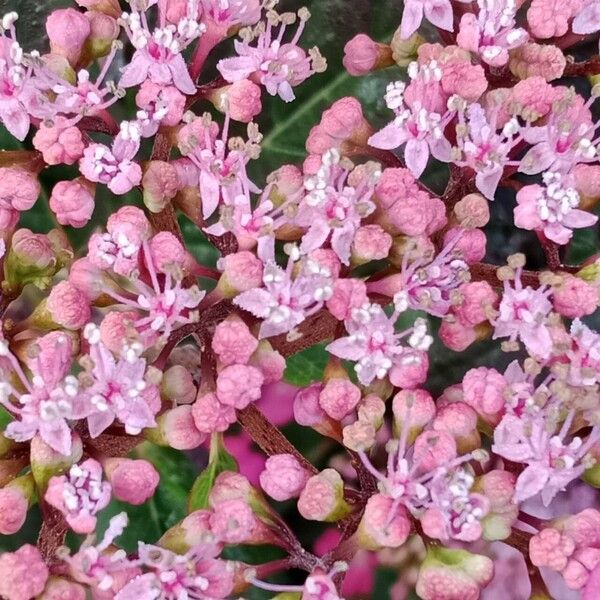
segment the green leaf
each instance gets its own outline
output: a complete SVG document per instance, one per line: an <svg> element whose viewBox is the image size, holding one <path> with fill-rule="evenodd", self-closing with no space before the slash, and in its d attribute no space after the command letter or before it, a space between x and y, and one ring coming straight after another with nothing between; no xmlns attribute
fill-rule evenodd
<svg viewBox="0 0 600 600"><path fill-rule="evenodd" d="M188 505L190 513L191 511L208 508L208 499L216 478L221 473L227 471L238 471L238 465L234 457L228 453L224 446L221 434L213 434L211 441L211 446L208 466L198 477L195 481L190 492Z"/></svg>
<svg viewBox="0 0 600 600"><path fill-rule="evenodd" d="M284 378L286 382L300 387L304 387L314 382L322 379L323 373L328 360L329 354L325 349L326 344L322 343L313 346L307 349L290 356L287 360L286 369L284 373Z"/></svg>

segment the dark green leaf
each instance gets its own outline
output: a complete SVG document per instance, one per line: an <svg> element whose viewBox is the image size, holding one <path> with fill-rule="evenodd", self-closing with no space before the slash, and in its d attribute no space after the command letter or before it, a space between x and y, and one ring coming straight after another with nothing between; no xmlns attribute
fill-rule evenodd
<svg viewBox="0 0 600 600"><path fill-rule="evenodd" d="M286 369L284 373L284 379L289 383L300 387L304 387L322 379L324 369L328 360L328 353L325 349L326 344L317 344L303 351L291 356L287 360Z"/></svg>

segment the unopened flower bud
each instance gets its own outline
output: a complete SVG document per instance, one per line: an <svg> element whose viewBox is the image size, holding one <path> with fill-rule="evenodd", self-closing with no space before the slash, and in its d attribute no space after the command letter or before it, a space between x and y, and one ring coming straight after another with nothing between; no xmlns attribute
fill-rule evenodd
<svg viewBox="0 0 600 600"><path fill-rule="evenodd" d="M416 32L406 39L403 39L401 35L401 30L399 26L392 39L391 43L392 57L396 64L401 67L407 67L417 56L417 49L427 41Z"/></svg>
<svg viewBox="0 0 600 600"><path fill-rule="evenodd" d="M35 484L31 473L17 478L12 481L6 486L0 489L0 534L5 535L11 535L18 532L25 522L29 506L33 499L35 494Z"/></svg>
<svg viewBox="0 0 600 600"><path fill-rule="evenodd" d="M158 427L151 430L145 430L146 437L151 441L158 444L166 445L178 450L190 450L198 447L206 438L206 433L199 431L195 423L192 411L192 406L188 405L183 405L167 410L156 419Z"/></svg>
<svg viewBox="0 0 600 600"><path fill-rule="evenodd" d="M162 397L167 401L178 405L185 404L192 404L195 400L197 391L194 382L193 377L189 370L180 365L174 365L165 371L161 381L160 389Z"/></svg>
<svg viewBox="0 0 600 600"><path fill-rule="evenodd" d="M266 493L274 499L278 501L284 501L298 496L303 489L308 479L309 475L294 456L290 454L278 454L268 458L265 464L265 469L260 475L260 482L261 486Z"/></svg>
<svg viewBox="0 0 600 600"><path fill-rule="evenodd" d="M403 504L399 504L391 514L394 501L390 497L375 493L368 501L358 529L358 539L361 547L373 551L385 548L397 548L403 545L406 541L410 532L411 526L409 515Z"/></svg>
<svg viewBox="0 0 600 600"><path fill-rule="evenodd" d="M112 492L115 498L133 505L140 505L153 496L159 482L159 475L154 466L145 460L133 460L125 458L110 458L104 462L103 466L106 476L112 487Z"/></svg>
<svg viewBox="0 0 600 600"><path fill-rule="evenodd" d="M43 494L51 477L61 475L70 469L70 467L81 460L83 453L83 448L81 440L77 434L73 433L72 438L70 455L66 456L54 450L43 441L39 435L34 436L31 442L31 467L34 479L39 493Z"/></svg>
<svg viewBox="0 0 600 600"><path fill-rule="evenodd" d="M233 120L245 123L251 122L255 116L261 113L262 109L261 94L261 88L253 82L248 79L242 79L224 87L214 90L208 97L218 111L228 114Z"/></svg>
<svg viewBox="0 0 600 600"><path fill-rule="evenodd" d="M84 14L72 8L54 10L48 17L46 23L46 28L52 52L64 56L72 66L76 66L80 58L86 41L91 31L90 23Z"/></svg>
<svg viewBox="0 0 600 600"><path fill-rule="evenodd" d="M432 546L428 548L427 556L421 566L416 587L417 594L424 600L438 600L441 593L449 600L461 600L465 598L479 598L481 590L491 581L493 574L493 563L487 556L473 554L461 549L452 549ZM448 590L452 590L451 595L447 594Z"/></svg>
<svg viewBox="0 0 600 600"><path fill-rule="evenodd" d="M34 233L27 229L18 229L12 237L11 247L5 260L5 266L6 284L9 288L17 290L22 288L25 284L31 283L42 289L48 285L57 268L57 260L51 243L47 235Z"/></svg>
<svg viewBox="0 0 600 600"><path fill-rule="evenodd" d="M142 179L143 197L144 203L151 212L157 213L164 209L168 202L174 198L177 193L179 181L175 167L171 163L153 160L149 162Z"/></svg>
<svg viewBox="0 0 600 600"><path fill-rule="evenodd" d="M69 225L78 228L83 227L91 218L95 205L94 200L95 188L95 184L87 181L84 177L80 177L71 181L60 181L53 188L49 203L51 209L55 214L59 223L63 225Z"/></svg>
<svg viewBox="0 0 600 600"><path fill-rule="evenodd" d="M367 35L360 33L345 44L344 51L343 65L350 75L357 76L365 75L376 69L384 68L393 64L392 49L390 46L376 42Z"/></svg>
<svg viewBox="0 0 600 600"><path fill-rule="evenodd" d="M340 520L350 512L350 507L344 499L344 486L342 478L335 469L327 469L309 479L301 493L298 502L298 510L305 519L318 521L333 522Z"/></svg>
<svg viewBox="0 0 600 600"><path fill-rule="evenodd" d="M111 50L114 41L118 38L120 29L116 19L113 17L97 10L85 12L85 16L88 20L90 25L90 33L88 37L85 49L87 56L91 59L100 58L108 55Z"/></svg>

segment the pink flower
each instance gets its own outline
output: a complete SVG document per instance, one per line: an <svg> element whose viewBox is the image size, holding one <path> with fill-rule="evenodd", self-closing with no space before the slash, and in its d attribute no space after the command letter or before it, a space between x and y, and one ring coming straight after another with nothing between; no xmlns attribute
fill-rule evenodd
<svg viewBox="0 0 600 600"><path fill-rule="evenodd" d="M354 368L362 385L369 385L375 378L383 379L392 367L420 362L420 358L413 349L427 349L434 339L427 335L425 322L417 318L414 326L401 333L395 333L394 324L400 313L396 311L389 318L380 306L375 304L369 304L352 311L352 317L344 322L349 336L336 339L327 346L327 350L334 355L357 363ZM408 337L409 347L399 345L400 339Z"/></svg>
<svg viewBox="0 0 600 600"><path fill-rule="evenodd" d="M578 12L576 12L580 4L574 4L572 14L576 15L572 24L572 30L574 33L584 35L594 33L600 30L600 2L597 0L592 0L584 3L584 7ZM571 1L575 3L576 0Z"/></svg>
<svg viewBox="0 0 600 600"><path fill-rule="evenodd" d="M353 309L359 308L368 302L366 284L361 280L350 278L348 279L336 279L333 288L333 293L330 299L326 303L327 309L337 320L343 320L351 318Z"/></svg>
<svg viewBox="0 0 600 600"><path fill-rule="evenodd" d="M198 118L181 128L177 135L179 149L198 169L198 184L200 191L203 218L208 219L220 205L233 206L238 198L250 192L259 192L258 188L248 179L246 167L252 156L254 138L251 134L251 140L245 147L232 149L228 146L229 118L227 114L219 137L219 126L208 118ZM249 127L249 136L253 130Z"/></svg>
<svg viewBox="0 0 600 600"><path fill-rule="evenodd" d="M404 83L399 81L388 85L385 97L386 104L396 115L393 121L378 132L369 138L369 144L375 147L389 150L404 145L404 158L407 166L416 179L421 176L427 165L430 155L443 162L449 162L451 157L451 147L444 135L444 129L456 113L446 107L444 101L440 106L440 98L444 98L440 91L440 83L443 75L435 60L430 63L420 67L414 62L409 69L409 75L413 81L407 89ZM420 0L414 0L413 4L421 6ZM405 13L411 4L407 2L405 6ZM451 12L449 0L441 0L448 3L448 8Z"/></svg>
<svg viewBox="0 0 600 600"><path fill-rule="evenodd" d="M94 438L98 436L117 419L125 426L125 431L130 435L138 435L144 428L156 426L155 415L160 407L158 387L146 380L147 373L146 360L138 356L142 349L134 344L125 348L122 358L117 359L100 340L100 331L92 324L88 324L84 333L90 345L90 356L93 366L88 374L92 383L85 391L90 406L87 418L90 435Z"/></svg>
<svg viewBox="0 0 600 600"><path fill-rule="evenodd" d="M410 532L410 520L408 512L403 505L395 506L392 498L384 494L376 493L369 498L358 530L362 547L375 550L382 548L399 548L405 543Z"/></svg>
<svg viewBox="0 0 600 600"><path fill-rule="evenodd" d="M316 175L305 180L306 196L301 200L295 220L297 224L309 228L303 236L299 251L309 253L323 246L331 235L330 245L343 264L349 265L352 242L363 218L367 217L376 209L371 199L378 174L361 178L359 185L349 185L347 181L349 172L339 166L340 156L336 150L329 150L323 156L322 165Z"/></svg>
<svg viewBox="0 0 600 600"><path fill-rule="evenodd" d="M286 271L272 262L266 264L263 274L263 288L256 288L240 293L234 300L234 304L263 320L259 334L259 339L276 335L293 330L309 316L317 312L332 295L332 283L329 270L308 259L299 261L299 270L293 279L294 267L297 263L290 257Z"/></svg>
<svg viewBox="0 0 600 600"><path fill-rule="evenodd" d="M292 88L300 84L313 74L324 70L324 61L315 49L307 56L304 50L297 45L309 16L309 12L305 9L298 12L300 23L294 36L289 43L281 43L288 24L285 19L281 19L281 25L276 37L273 30L279 19L269 19L265 30L257 36L256 46L251 46L249 38L235 42L236 57L223 59L216 65L222 76L231 83L242 79L251 78L263 85L270 95L279 95L282 100L289 102L295 98Z"/></svg>
<svg viewBox="0 0 600 600"><path fill-rule="evenodd" d="M173 85L183 93L189 95L195 93L196 87L188 72L186 64L181 52L205 31L206 27L197 21L197 15L188 9L188 13L175 24L166 24L162 16L160 25L150 32L144 11L137 9L135 4L132 4L132 13L123 13L124 27L132 44L136 49L131 62L124 67L119 85L126 88L142 84L147 79L160 86ZM197 3L191 2L188 7L193 8Z"/></svg>
<svg viewBox="0 0 600 600"><path fill-rule="evenodd" d="M121 127L121 132L115 139L110 149L102 144L91 144L85 149L84 154L79 163L80 171L89 181L105 184L114 194L121 195L125 194L142 182L142 171L139 165L133 159L140 148L140 129L136 123L122 122Z"/></svg>
<svg viewBox="0 0 600 600"><path fill-rule="evenodd" d="M90 184L83 178L79 178L71 181L64 181L58 182L54 187L49 202L51 210L55 213L59 223L63 225L70 225L74 227L83 227L91 218L95 206L94 199L95 186Z"/></svg>
<svg viewBox="0 0 600 600"><path fill-rule="evenodd" d="M235 121L239 121L245 123L249 123L262 112L261 92L261 88L253 82L248 79L242 79L215 91L212 97L212 100L216 108L228 114Z"/></svg>
<svg viewBox="0 0 600 600"><path fill-rule="evenodd" d="M186 97L175 87L157 84L147 79L142 84L136 95L136 104L140 109L136 114L138 122L141 126L142 137L149 137L155 134L160 126L174 127L181 122L185 108Z"/></svg>
<svg viewBox="0 0 600 600"><path fill-rule="evenodd" d="M531 354L543 358L548 358L552 350L552 341L546 321L552 307L549 297L552 290L544 286L537 289L523 286L520 275L523 267L517 267L514 279L514 286L510 285L508 279L504 283L504 291L500 302L498 315L493 323L494 327L494 339L501 337L508 337L511 344L519 338Z"/></svg>
<svg viewBox="0 0 600 600"><path fill-rule="evenodd" d="M23 50L16 39L16 32L14 24L18 17L17 12L10 12L2 17L2 33L0 37L0 82L2 83L0 93L0 119L10 133L20 141L24 140L30 128L31 116L42 118L47 116L44 104L42 91L37 87L32 74L32 70L25 67Z"/></svg>
<svg viewBox="0 0 600 600"><path fill-rule="evenodd" d="M480 55L484 62L497 67L505 65L508 61L508 51L513 49L525 43L529 37L527 31L521 28L516 28L515 16L518 8L512 0L501 0L492 4L482 0L478 0L479 14L476 16L471 13L464 14L461 19L459 32L457 36L457 43L460 47Z"/></svg>
<svg viewBox="0 0 600 600"><path fill-rule="evenodd" d="M536 38L545 39L556 37L561 37L568 32L570 19L580 13L586 2L582 0L533 0L530 7L527 12L527 20L532 33ZM576 26L573 22L573 31Z"/></svg>
<svg viewBox="0 0 600 600"><path fill-rule="evenodd" d="M233 571L226 561L216 558L220 549L214 545L203 544L194 547L186 553L182 555L157 546L148 545L141 542L139 544L137 564L146 571L143 575L135 577L115 595L114 600L139 600L147 598L191 597L220 599L229 596L233 589Z"/></svg>
<svg viewBox="0 0 600 600"><path fill-rule="evenodd" d="M357 76L366 75L374 69L381 54L385 52L386 46L378 43L373 40L367 35L361 33L349 40L344 47L344 53L343 64L347 71L352 75Z"/></svg>
<svg viewBox="0 0 600 600"><path fill-rule="evenodd" d="M96 529L96 514L109 504L111 497L111 485L107 482L102 480L102 466L92 458L70 468L67 475L51 477L44 499L64 514L68 524L77 533L89 534Z"/></svg>
<svg viewBox="0 0 600 600"><path fill-rule="evenodd" d="M545 124L538 126L528 126L523 129L522 133L524 140L533 146L520 161L519 171L528 175L535 174L545 171L554 171L567 174L577 163L597 162L598 152L593 142L596 128L591 115L590 108L595 99L593 94L586 103L579 95L575 94L565 101L555 110L550 113Z"/></svg>
<svg viewBox="0 0 600 600"><path fill-rule="evenodd" d="M516 226L531 230L542 231L547 238L561 245L568 244L573 234L572 229L577 228L589 227L597 222L598 217L586 211L578 209L580 197L577 191L571 186L566 187L569 183L570 178L563 178L559 173L545 172L543 176L545 187L533 185L523 187L517 194L518 205L514 210Z"/></svg>
<svg viewBox="0 0 600 600"><path fill-rule="evenodd" d="M85 414L85 403L81 401L77 379L68 375L71 367L72 341L70 337L60 332L52 332L40 338L37 357L29 365L33 375L31 381L25 375L17 359L10 351L6 342L0 339L0 355L6 359L23 387L23 392L16 389L9 383L8 375L0 388L0 403L12 413L16 415L17 419L9 423L5 431L5 436L18 442L24 442L31 439L38 433L44 442L61 455L69 456L71 451L72 438L68 420L81 419ZM18 403L10 402L12 396Z"/></svg>
<svg viewBox="0 0 600 600"><path fill-rule="evenodd" d="M489 116L480 104L474 103L459 112L459 123L465 132L457 130L457 145L460 150L460 158L452 161L459 166L466 166L475 170L476 174L475 184L478 190L489 200L493 200L496 191L506 166L519 164L511 162L509 154L520 140L519 131L520 127L516 119L511 119L503 128L499 134L496 127L497 111L492 111Z"/></svg>
<svg viewBox="0 0 600 600"><path fill-rule="evenodd" d="M566 438L575 413L571 410L558 432L552 428L548 431L547 409L536 413L530 409L518 417L512 414L506 414L494 432L494 442L492 449L495 453L514 462L523 463L527 465L517 479L514 498L515 502L521 502L540 493L543 504L547 507L559 491L563 490L572 481L580 476L585 469L585 456L600 437L600 429L595 426L586 441L576 435L569 442Z"/></svg>
<svg viewBox="0 0 600 600"><path fill-rule="evenodd" d="M49 576L49 571L38 549L27 543L14 552L3 552L0 556L0 595L9 600L32 600L42 593Z"/></svg>
<svg viewBox="0 0 600 600"><path fill-rule="evenodd" d="M11 486L9 485L0 489L0 532L3 536L12 535L18 532L25 522L29 506L29 502L18 482Z"/></svg>

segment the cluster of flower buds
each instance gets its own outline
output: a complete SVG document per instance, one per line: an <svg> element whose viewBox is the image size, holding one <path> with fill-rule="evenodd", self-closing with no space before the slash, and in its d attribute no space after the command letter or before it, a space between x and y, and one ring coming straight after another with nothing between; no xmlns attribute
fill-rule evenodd
<svg viewBox="0 0 600 600"><path fill-rule="evenodd" d="M328 64L317 47L302 46L311 25L309 11L277 12L277 0L76 0L75 6L52 11L46 18L48 52L26 51L19 40L19 17L14 11L0 18L0 123L22 148L0 154L0 597L10 600L212 600L271 593L281 600L337 600L375 596L375 573L380 566L395 574L391 598L433 600L599 599L600 593L600 373L600 256L584 249L596 232L600 197L600 137L598 130L600 0L407 0L392 40L375 40L363 33L343 42L343 68L355 78L389 68L386 88L371 80L388 123L379 122L352 95L337 99L312 123L299 164L282 164L260 180L261 153L268 148L255 120L269 107L297 101L302 86L319 85ZM508 216L521 236L499 238ZM102 222L107 196L119 204ZM156 528L143 521L146 507ZM443 193L435 180L448 176Z"/></svg>

